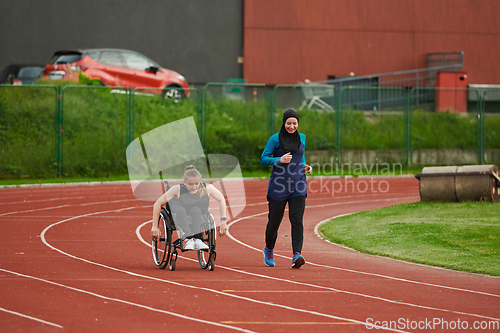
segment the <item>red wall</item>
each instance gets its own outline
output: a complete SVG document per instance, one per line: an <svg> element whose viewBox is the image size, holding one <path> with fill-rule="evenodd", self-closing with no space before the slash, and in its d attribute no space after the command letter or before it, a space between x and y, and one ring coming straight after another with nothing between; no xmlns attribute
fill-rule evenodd
<svg viewBox="0 0 500 333"><path fill-rule="evenodd" d="M244 76L250 83L283 84L294 84L309 79L313 81L327 80L327 75L348 76L351 71L357 76L413 69L427 67L426 54L430 52L465 51L465 64L462 70L468 73L469 83L500 84L500 21L496 17L500 10L500 1L496 0L295 0L244 0Z"/></svg>

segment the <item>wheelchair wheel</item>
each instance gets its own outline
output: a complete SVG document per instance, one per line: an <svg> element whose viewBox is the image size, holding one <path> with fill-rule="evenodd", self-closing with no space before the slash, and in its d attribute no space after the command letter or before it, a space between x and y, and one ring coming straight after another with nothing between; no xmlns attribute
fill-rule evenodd
<svg viewBox="0 0 500 333"><path fill-rule="evenodd" d="M208 223L204 225L204 229L202 229L202 241L206 243L209 247L209 249L203 250L199 250L197 251L199 263L201 268L204 269L209 268L211 271L210 266L214 266L215 257L214 252L215 254L216 233L215 224L212 215L210 215Z"/></svg>
<svg viewBox="0 0 500 333"><path fill-rule="evenodd" d="M212 252L212 254L210 254L209 259L207 264L209 271L213 271L215 268L215 256Z"/></svg>
<svg viewBox="0 0 500 333"><path fill-rule="evenodd" d="M169 267L170 271L174 271L176 268L177 252L175 249L174 252L173 252L169 262Z"/></svg>
<svg viewBox="0 0 500 333"><path fill-rule="evenodd" d="M171 222L169 217L167 213L162 210L158 222L158 226L160 230L160 237L156 239L152 238L152 248L153 256L155 263L159 268L164 269L168 264L171 252L172 243L171 238L172 240Z"/></svg>

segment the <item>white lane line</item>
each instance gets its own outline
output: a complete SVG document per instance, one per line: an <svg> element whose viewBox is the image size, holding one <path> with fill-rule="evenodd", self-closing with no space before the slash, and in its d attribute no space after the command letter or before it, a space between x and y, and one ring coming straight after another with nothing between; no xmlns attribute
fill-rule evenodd
<svg viewBox="0 0 500 333"><path fill-rule="evenodd" d="M378 277L393 280L410 283L452 290L478 294L500 298L500 295L490 293L467 289L435 284L412 280L394 277L386 275L373 273L327 265L319 264L308 261L305 263L315 266L339 270L354 273ZM249 245L237 239L229 233L229 229L233 224L245 219L267 214L269 212L265 212L245 217L240 218L233 221L228 224L228 233L230 238L234 241L244 246L256 251L261 252L262 250ZM364 201L358 201L354 202L332 203L328 205L348 204L362 202ZM332 219L330 218L320 222L320 223L315 226L315 232L319 225ZM291 260L291 257L278 254L274 255ZM426 268L438 269L442 270L442 268L425 265ZM306 208L312 208L326 205L318 205L316 206L306 206ZM404 261L405 263L413 265L420 265L418 264ZM342 214L331 218L339 217L351 214ZM328 242L333 245L343 247L342 245ZM392 200L390 199L382 199L377 201ZM395 259L383 257L389 260L397 260ZM347 249L354 251L356 250L345 247ZM490 277L494 279L498 277Z"/></svg>
<svg viewBox="0 0 500 333"><path fill-rule="evenodd" d="M136 277L167 283L177 286L201 291L205 291L238 299L250 302L284 309L328 318L350 322L366 326L366 323L358 320L345 318L337 316L288 306L270 302L266 302L242 296L232 294L209 288L195 286L158 278L120 269L78 257L65 252L55 247L48 243L45 237L46 232L55 226L63 223L72 220L82 217L104 213L121 211L138 207L129 207L127 208L91 213L77 216L59 221L50 225L43 230L40 236L43 243L48 247L68 257L94 265L130 275ZM405 331L379 326L372 326L378 329L382 329L395 332L408 333ZM233 329L243 330L235 326ZM214 325L217 323L207 322ZM147 220L143 225L149 222ZM197 321L201 321L201 319L197 319Z"/></svg>
<svg viewBox="0 0 500 333"><path fill-rule="evenodd" d="M339 204L359 203L358 201L356 202L347 202L330 204L320 205L316 205L320 207L321 207ZM260 250L252 247L237 240L233 237L233 239L243 245L255 250L260 251ZM231 225L243 219L249 218L253 216L249 216L233 221ZM266 212L262 213L253 215L254 216L262 215L266 213ZM67 255L72 256L59 250L54 248L56 250ZM253 274L251 273L245 272L243 271L239 271L239 272L247 274ZM77 259L85 261L89 262L90 261L87 261L87 260L75 257ZM102 267L107 267L111 269L114 269L114 268L108 266L104 266ZM359 272L356 271L354 272L359 273L368 274L364 272ZM102 265L100 264L91 262L89 263L92 263L98 265ZM131 274L131 272L122 271L126 273ZM270 278L272 277L262 276L262 277L266 278ZM462 313L467 315L471 315L473 314ZM393 199L383 199L386 200L395 200ZM58 224L63 222L65 221L60 221L59 223L55 223ZM474 291L464 290L462 291L467 291L472 292ZM50 245L46 244L47 246L51 247ZM288 257L282 256L286 259ZM417 283L423 284L424 283L416 282ZM122 211L120 210L113 210L116 211ZM167 281L161 280L159 281L162 281L167 282ZM150 245L146 243L149 247ZM378 201L382 201L380 200L375 200ZM145 277L148 278L152 278L150 277ZM446 311L450 311L448 310L443 310ZM47 229L43 231L45 232ZM336 267L332 267L330 268L334 268ZM390 278L392 277L388 277L386 278ZM288 282L292 282L294 281L290 281ZM437 287L441 287L443 286L439 286ZM488 318L490 317L486 317L484 318ZM366 295L362 295L365 296L366 298ZM90 214L85 214L88 215ZM324 265L319 265L322 266ZM229 269L231 268L226 268ZM381 276L384 277L386 276ZM235 295L230 295L233 296ZM482 317L484 316L479 316ZM492 318L495 319L497 318Z"/></svg>
<svg viewBox="0 0 500 333"><path fill-rule="evenodd" d="M491 317L487 316L459 311L438 308L415 304L404 302L400 302L392 300L374 296L352 292L328 287L310 284L268 276L252 273L218 265L217 267L219 267L254 276L296 284L334 291L383 301L386 302L420 308L425 309L471 316L495 320L500 320L500 318ZM429 285L440 288L446 288L461 291L482 294L498 297L498 295L478 292L469 290L437 285L428 284L416 281L395 278L388 276L380 275L358 271L344 269L307 262L307 264L311 264L316 266L344 270L357 273L376 276L406 282L411 282L416 284ZM242 220L266 214L269 212L265 212L256 214L238 219L232 222L228 226L228 230L227 234L231 239L240 244L253 250L261 252L261 250L251 246L235 238L230 234L229 229L231 225ZM279 256L284 258L291 259L292 258L283 255L275 254L275 256Z"/></svg>
<svg viewBox="0 0 500 333"><path fill-rule="evenodd" d="M262 278L304 286L327 290L372 299L394 304L407 306L429 310L472 316L476 317L496 320L500 320L500 318L496 318L464 312L444 309L398 301L370 295L347 291L329 287L301 282L264 275L236 269L224 266L217 265L217 267L232 271L234 272ZM140 229L145 225L152 221L147 221L136 227L136 234L141 242L151 247L153 246L145 241L140 233ZM230 223L228 227L227 235L236 242L251 249L256 250L260 252L260 250L250 246L234 238L229 232ZM240 220L258 216L260 215L267 214L267 212L263 212L235 220L234 223ZM180 258L196 262L196 260L180 256ZM281 257L288 258L288 257L280 255Z"/></svg>
<svg viewBox="0 0 500 333"><path fill-rule="evenodd" d="M344 268L319 264L309 263L318 267L322 267L340 270L350 272L385 278L398 281L429 286L446 289L465 292L473 293L488 296L496 297L500 298L500 295L484 292L454 287L423 282L400 278L383 275L374 273L371 273ZM314 229L314 233L321 239L333 245L357 252L359 252L351 248L338 244L330 242L319 230L319 227L323 224L328 222L332 219L338 218L344 216L350 215L351 213L347 214L343 214L331 217L320 222L316 225ZM398 261L413 265L423 266L423 267L441 270L448 270L445 268L438 267L409 262L392 258L386 257L380 257L385 259ZM487 276L496 279L499 277L492 276ZM453 271L449 270L447 271L459 273L459 271Z"/></svg>
<svg viewBox="0 0 500 333"><path fill-rule="evenodd" d="M55 198L39 200L28 200L12 202L0 202L0 205L23 204L29 204L43 202L51 201L68 200L79 199L83 199L86 197L69 197L67 198Z"/></svg>
<svg viewBox="0 0 500 333"><path fill-rule="evenodd" d="M22 211L17 211L4 213L0 214L0 216L13 215L11 214L22 213L26 213L38 211L50 210L55 209L67 207L71 207L73 205L70 205L66 204L68 205L63 205L50 207L40 208L28 210Z"/></svg>
<svg viewBox="0 0 500 333"><path fill-rule="evenodd" d="M30 209L32 210L19 211L9 212L0 214L0 216L4 216L13 214L22 213L26 213L38 211L57 209L61 208L70 207L85 206L103 204L114 203L130 201L135 201L138 199L123 199L125 200L104 201L79 204L68 204L64 205L56 206L42 208Z"/></svg>
<svg viewBox="0 0 500 333"><path fill-rule="evenodd" d="M48 280L4 269L0 268L0 272L1 271L22 277L31 279L39 281L74 291L93 296L102 299L106 300L120 303L141 308L152 311L170 315L180 318L211 325L231 329L238 331L252 333L254 332L252 331L229 325L220 323L207 321L200 319L165 310L155 308L145 305L127 301L120 299L106 296L85 290L65 285ZM56 325L61 328L63 326Z"/></svg>
<svg viewBox="0 0 500 333"><path fill-rule="evenodd" d="M5 309L5 308L0 307L0 311L2 311L15 315L25 318L42 323L48 325L53 326L59 328L63 328L63 326L50 322L34 317L17 312Z"/></svg>

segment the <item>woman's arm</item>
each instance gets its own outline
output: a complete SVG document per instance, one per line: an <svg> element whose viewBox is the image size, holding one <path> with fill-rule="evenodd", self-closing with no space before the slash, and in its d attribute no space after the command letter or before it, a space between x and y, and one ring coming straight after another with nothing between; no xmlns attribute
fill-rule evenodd
<svg viewBox="0 0 500 333"><path fill-rule="evenodd" d="M280 165L280 157L271 157L274 153L275 149L278 147L279 143L278 134L275 134L270 138L265 147L260 159L260 163L264 165Z"/></svg>
<svg viewBox="0 0 500 333"><path fill-rule="evenodd" d="M304 153L302 157L302 162L304 170L304 173L308 174L312 172L312 167L306 164L305 155L305 145L306 137L304 134L300 133L301 142L303 143L304 147Z"/></svg>
<svg viewBox="0 0 500 333"><path fill-rule="evenodd" d="M226 216L226 212L227 208L225 199L221 192L214 186L212 184L208 184L206 188L207 188L207 193L209 194L216 199L219 203L219 207L221 219L221 222L218 228L219 232L219 235L222 236L226 234L227 230L227 225L225 219L227 218Z"/></svg>
<svg viewBox="0 0 500 333"><path fill-rule="evenodd" d="M155 203L153 207L153 216L151 233L153 238L156 238L160 236L160 231L157 224L159 219L161 208L164 204L165 204L175 196L179 196L180 192L180 185L176 185L172 187L158 199Z"/></svg>

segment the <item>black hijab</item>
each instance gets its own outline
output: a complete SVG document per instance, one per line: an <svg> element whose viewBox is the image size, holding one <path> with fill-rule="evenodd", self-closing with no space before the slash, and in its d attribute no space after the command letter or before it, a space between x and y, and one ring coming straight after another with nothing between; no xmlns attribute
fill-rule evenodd
<svg viewBox="0 0 500 333"><path fill-rule="evenodd" d="M297 129L293 134L288 133L285 128L285 124L287 119L292 117L297 119L297 122L299 119L298 112L290 107L284 112L283 117L283 123L280 130L279 135L279 143L282 148L285 152L289 152L294 153L299 149L300 143L300 135Z"/></svg>

